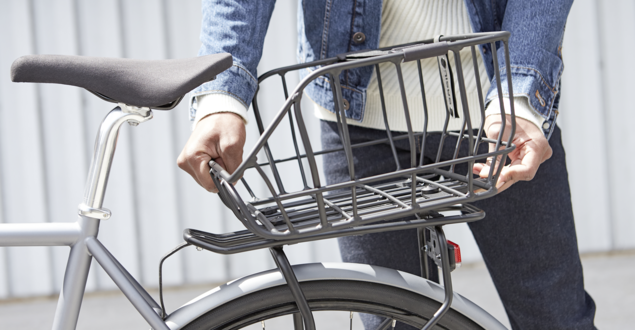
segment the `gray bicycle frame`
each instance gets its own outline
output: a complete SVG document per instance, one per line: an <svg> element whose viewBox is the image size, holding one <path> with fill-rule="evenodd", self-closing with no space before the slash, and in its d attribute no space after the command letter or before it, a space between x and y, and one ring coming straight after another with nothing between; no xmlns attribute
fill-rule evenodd
<svg viewBox="0 0 635 330"><path fill-rule="evenodd" d="M125 123L135 126L152 118L153 114L150 109L133 107L121 103L109 112L102 122L98 132L86 185L83 202L78 206L78 220L72 223L24 223L0 224L0 246L70 246L70 251L52 329L57 330L75 329L77 322L91 262L93 257L106 272L153 329L169 330L163 319L161 307L125 269L100 242L97 237L101 220L110 219L111 212L102 206L120 127Z"/></svg>

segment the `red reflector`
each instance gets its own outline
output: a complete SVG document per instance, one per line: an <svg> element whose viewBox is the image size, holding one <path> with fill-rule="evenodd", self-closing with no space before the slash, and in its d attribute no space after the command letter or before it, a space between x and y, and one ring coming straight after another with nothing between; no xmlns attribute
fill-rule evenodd
<svg viewBox="0 0 635 330"><path fill-rule="evenodd" d="M458 268L461 266L461 261L462 263L460 249L459 245L449 240L447 240L447 243L452 247L454 247L450 249L453 250L455 263L455 267Z"/></svg>

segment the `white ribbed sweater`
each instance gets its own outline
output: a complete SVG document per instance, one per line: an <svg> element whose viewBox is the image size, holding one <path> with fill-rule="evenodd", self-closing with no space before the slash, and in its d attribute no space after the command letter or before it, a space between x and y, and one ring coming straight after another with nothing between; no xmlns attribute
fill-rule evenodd
<svg viewBox="0 0 635 330"><path fill-rule="evenodd" d="M471 33L472 31L468 14L463 0L447 0L443 1L433 0L412 1L404 0L384 0L383 6L379 47L386 47L430 38L439 35L451 35ZM422 70L428 109L428 131L437 131L442 130L446 116L443 94L436 57L422 60ZM396 71L392 63L381 63L380 68L389 125L392 131L407 131L402 101ZM416 61L401 64L409 111L413 129L423 131L424 111ZM380 99L380 93L375 71L368 86L365 112L361 122L348 119L348 124L379 129L385 129ZM481 117L474 70L470 48L460 51L468 100L468 106L473 125L477 125ZM463 110L458 90L458 81L454 70L457 99L458 118L450 117L449 130L459 130L463 122ZM478 51L478 68L483 92L486 93L490 84ZM316 117L335 122L336 118L333 113L314 103ZM454 56L450 53L449 60L454 69Z"/></svg>

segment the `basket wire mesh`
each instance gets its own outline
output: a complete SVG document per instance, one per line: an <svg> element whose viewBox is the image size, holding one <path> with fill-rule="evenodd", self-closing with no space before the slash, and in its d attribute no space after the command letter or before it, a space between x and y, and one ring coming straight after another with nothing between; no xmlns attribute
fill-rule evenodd
<svg viewBox="0 0 635 330"><path fill-rule="evenodd" d="M258 105L258 91L252 103L260 137L236 171L231 175L212 160L210 173L219 191L220 198L249 231L266 240L297 240L331 236L337 232L353 234L381 221L409 217L422 223L437 216L439 210L456 209L461 211L455 222L462 217L469 222L479 210L464 204L495 195L497 191L495 186L508 153L516 147L511 143L515 128L513 101L509 103L511 119L511 133L507 139L503 138L506 124L503 97L513 98L509 65L508 32L494 32L444 37L372 51L350 53L327 59L285 67L265 73L259 79L259 83L274 77L280 77L285 99L282 108L266 128L263 124L261 110ZM386 138L352 144L348 126L343 120L346 106L339 77L343 71L368 66L374 68L379 88ZM459 131L448 130L448 121L457 107L446 106L444 126L441 135L439 150L433 163L426 164L423 157L428 133L429 110L426 100L426 90L420 60L428 58L442 58L449 60L448 53L453 54L454 77L451 89L444 89L444 96L460 100L463 122ZM309 137L301 103L306 88L314 79L326 79L332 88L337 125L343 148L324 150ZM492 49L502 49L509 93L504 95L501 83L501 71L496 64L493 69L501 110L501 131L495 139L488 138L484 132L485 106L476 54L478 45L490 44ZM358 179L355 172L354 149L389 143L394 160L395 164L395 171ZM389 63L396 70L407 130L406 134L396 134L390 130L380 67L380 63ZM412 124L402 70L403 63L416 61L424 114L423 126L419 132ZM473 128L467 97L462 61L459 51L469 47L472 57L480 114L477 125ZM345 152L349 180L333 184L326 184L317 159L325 155L338 152ZM271 147L276 143L272 138L276 130L280 130L284 117L288 117L290 139L293 144L292 156L276 158ZM466 164L470 170L475 162L484 162L491 161L490 171L486 178L456 171L457 165ZM296 167L302 189L290 189L282 180L289 173L280 168L291 165ZM401 168L395 145L399 140L407 140L410 154L409 168ZM315 68L289 93L286 76L307 68ZM452 159L441 159L441 151L446 137L455 136L457 141ZM259 197L251 187L255 185L264 185L266 194ZM480 144L494 144L493 151L479 152ZM460 156L461 145L467 143L468 148L466 155ZM239 180L244 187L242 194L235 185ZM494 64L498 62L498 55L495 50L492 54ZM264 155L265 161L258 161L258 154ZM250 172L255 173L247 180L243 177ZM422 142L417 146L416 139Z"/></svg>

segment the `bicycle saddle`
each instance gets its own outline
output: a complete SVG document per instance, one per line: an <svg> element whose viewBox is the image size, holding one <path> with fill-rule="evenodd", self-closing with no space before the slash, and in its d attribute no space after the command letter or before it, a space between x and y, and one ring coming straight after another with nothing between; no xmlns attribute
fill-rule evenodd
<svg viewBox="0 0 635 330"><path fill-rule="evenodd" d="M11 68L11 78L13 82L51 83L70 85L84 88L105 100L116 103L120 102L133 106L167 110L175 107L184 95L201 84L214 79L217 75L232 66L233 61L231 55L227 53L222 53L186 59L154 60L141 60L118 58L54 55L31 55L23 56L15 60Z"/></svg>

